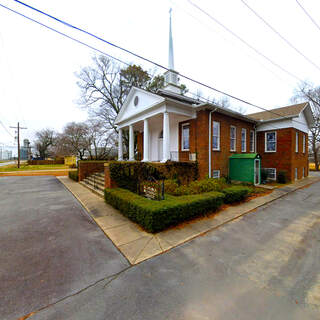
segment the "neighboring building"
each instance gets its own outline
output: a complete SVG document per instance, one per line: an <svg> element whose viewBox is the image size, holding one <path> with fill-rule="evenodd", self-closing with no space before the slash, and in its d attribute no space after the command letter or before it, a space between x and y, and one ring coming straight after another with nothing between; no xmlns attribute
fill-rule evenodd
<svg viewBox="0 0 320 320"><path fill-rule="evenodd" d="M164 74L166 87L154 94L135 87L132 87L115 121L119 131L119 142L118 159L123 161L123 130L129 130L129 160L142 159L142 161L198 161L200 178L208 177L218 177L229 174L229 156L238 153L259 153L261 160L261 168L268 168L269 178L275 179L279 170L286 170L288 180L299 179L308 175L308 130L314 121L309 103L304 103L249 115L245 115L210 103L203 103L180 94L181 90L177 73L174 69L173 58L173 50L170 19L169 54L169 70ZM137 145L138 155L135 155L134 140L134 132L137 132Z"/></svg>
<svg viewBox="0 0 320 320"><path fill-rule="evenodd" d="M12 158L12 151L8 150L0 149L0 160L11 160Z"/></svg>
<svg viewBox="0 0 320 320"><path fill-rule="evenodd" d="M31 150L30 143L28 139L24 139L23 141L23 145L24 146L20 147L20 159L23 160L29 160L31 157Z"/></svg>

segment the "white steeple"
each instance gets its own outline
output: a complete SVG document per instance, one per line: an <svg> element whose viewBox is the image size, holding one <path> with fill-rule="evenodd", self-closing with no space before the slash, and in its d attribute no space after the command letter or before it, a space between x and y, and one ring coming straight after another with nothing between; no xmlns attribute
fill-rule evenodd
<svg viewBox="0 0 320 320"><path fill-rule="evenodd" d="M171 15L172 9L173 8L170 8L169 13L169 56L168 67L170 70L174 70L174 64L173 47L172 29Z"/></svg>
<svg viewBox="0 0 320 320"><path fill-rule="evenodd" d="M164 89L176 93L180 94L181 92L181 88L179 84L178 73L179 72L174 71L174 63L173 46L172 27L171 16L172 8L170 8L169 13L169 49L168 64L168 68L169 70L164 73L165 81L165 85Z"/></svg>

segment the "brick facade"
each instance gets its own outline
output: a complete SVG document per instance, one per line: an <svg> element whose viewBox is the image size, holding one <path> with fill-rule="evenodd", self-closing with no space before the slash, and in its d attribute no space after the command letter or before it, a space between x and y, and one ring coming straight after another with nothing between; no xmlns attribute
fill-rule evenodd
<svg viewBox="0 0 320 320"><path fill-rule="evenodd" d="M301 179L303 174L303 168L305 168L305 176L308 176L309 171L308 164L308 135L305 133L293 128L286 128L280 129L267 131L257 132L257 151L261 156L261 168L276 168L278 173L279 170L285 170L287 173L287 179L290 181L294 181L295 177L295 168L298 168L298 179ZM272 131L276 131L277 139L277 143L276 152L265 152L265 136L266 132L270 132ZM299 150L296 154L295 150L296 132L298 132L299 138ZM305 136L306 145L305 146L305 153L303 153L303 136Z"/></svg>
<svg viewBox="0 0 320 320"><path fill-rule="evenodd" d="M256 133L256 152L260 154L261 158L261 168L276 168L278 173L279 170L285 170L289 181L295 180L295 168L298 168L298 179L302 179L304 167L305 176L308 176L309 171L308 162L308 134L293 128L285 128L270 131L277 131L277 152L265 152L265 131ZM220 170L220 176L227 176L229 172L229 157L235 153L242 153L241 146L241 130L246 128L246 149L245 153L250 153L250 131L255 131L255 125L250 122L216 112L212 112L212 121L220 122L220 150L211 150L211 173L215 170ZM179 123L179 140L178 144L179 150L179 161L189 161L189 153L196 153L196 158L198 162L199 172L199 178L202 179L208 175L209 159L209 110L202 110L197 112L197 118L191 119ZM182 151L182 125L187 123L190 125L189 136L189 151ZM236 127L236 151L230 151L230 126ZM137 148L139 153L143 154L143 133L138 133L137 140ZM297 131L299 135L299 152L295 153L295 135ZM303 153L303 136L305 136L305 153ZM214 131L211 126L211 133Z"/></svg>

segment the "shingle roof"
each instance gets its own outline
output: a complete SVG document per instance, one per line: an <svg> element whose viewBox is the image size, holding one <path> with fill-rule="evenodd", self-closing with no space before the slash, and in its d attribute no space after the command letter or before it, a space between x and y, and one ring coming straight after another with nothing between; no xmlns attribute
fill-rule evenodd
<svg viewBox="0 0 320 320"><path fill-rule="evenodd" d="M289 117L298 116L302 110L306 107L307 103L308 102L304 102L304 103L297 104L279 108L273 109L269 111L265 111L251 114L248 114L247 116L256 120L268 120L277 119L283 117Z"/></svg>

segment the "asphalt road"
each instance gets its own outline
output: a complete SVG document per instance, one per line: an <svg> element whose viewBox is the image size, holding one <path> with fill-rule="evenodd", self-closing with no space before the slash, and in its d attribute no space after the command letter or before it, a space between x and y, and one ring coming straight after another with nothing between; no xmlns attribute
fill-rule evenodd
<svg viewBox="0 0 320 320"><path fill-rule="evenodd" d="M129 264L95 223L91 219L83 208L73 196L55 177L43 176L39 177L0 177L0 320L16 319L47 306L76 293L127 268Z"/></svg>
<svg viewBox="0 0 320 320"><path fill-rule="evenodd" d="M31 319L65 319L93 319L97 320L113 319L172 319L249 320L253 319L294 320L320 319L320 182L311 186L292 193L205 235L172 250L119 273L55 304L49 306L31 317Z"/></svg>

